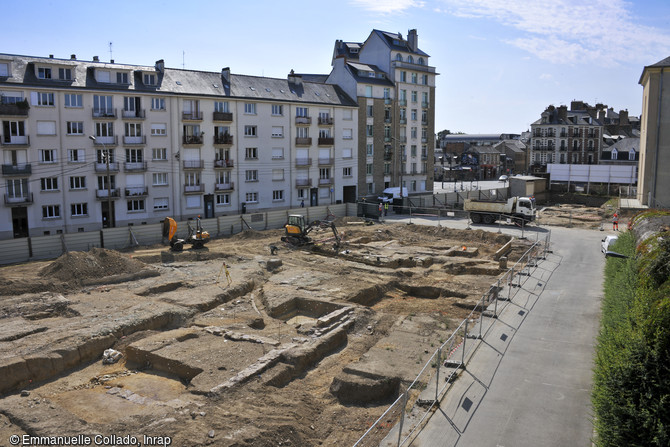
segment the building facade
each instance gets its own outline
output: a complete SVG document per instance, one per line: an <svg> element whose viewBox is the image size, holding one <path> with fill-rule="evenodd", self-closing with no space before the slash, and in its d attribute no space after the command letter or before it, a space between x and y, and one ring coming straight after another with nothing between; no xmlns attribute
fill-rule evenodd
<svg viewBox="0 0 670 447"><path fill-rule="evenodd" d="M434 177L435 119L435 68L428 65L430 56L418 48L418 36L416 30L410 30L406 40L400 34L373 30L364 43L336 41L333 56L333 68L326 82L338 85L350 96L356 98L358 105L358 163L359 169L358 186L359 196L377 196L386 188L402 185L407 188L409 194L433 190Z"/></svg>
<svg viewBox="0 0 670 447"><path fill-rule="evenodd" d="M199 215L207 217L273 208L320 205L357 199L357 175L358 105L336 85L308 82L293 73L282 79L231 74L228 68L218 72L170 69L160 60L153 67L91 61L46 58L0 54L0 148L3 156L0 183L4 199L0 212L0 238L20 237L94 230L106 227L159 222L169 215L183 220Z"/></svg>

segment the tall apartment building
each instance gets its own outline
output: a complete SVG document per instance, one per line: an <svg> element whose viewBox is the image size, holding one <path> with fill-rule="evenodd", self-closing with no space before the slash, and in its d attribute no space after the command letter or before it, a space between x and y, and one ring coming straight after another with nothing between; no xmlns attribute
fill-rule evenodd
<svg viewBox="0 0 670 447"><path fill-rule="evenodd" d="M325 82L339 86L358 103L358 188L360 196L376 196L386 188L402 185L408 188L408 193L427 191L432 191L434 178L435 118L435 81L437 74L434 67L428 65L429 55L418 48L418 32L414 29L409 31L406 41L400 34L373 30L364 43L336 41L332 61L333 69Z"/></svg>
<svg viewBox="0 0 670 447"><path fill-rule="evenodd" d="M572 101L570 110L564 105L557 108L551 105L542 113L540 119L531 124L530 156L529 161L531 170L535 172L545 172L547 163L588 164L597 164L602 145L603 123L597 119L598 108L593 108L580 101Z"/></svg>
<svg viewBox="0 0 670 447"><path fill-rule="evenodd" d="M105 227L158 222L168 216L184 219L198 215L205 217L279 207L326 204L356 200L357 173L358 105L337 86L303 81L297 74L280 79L231 74L228 68L218 72L170 69L160 60L153 67L80 60L73 55L70 60L0 54L0 148L2 152L1 191L4 199L0 209L0 238L19 237L96 230Z"/></svg>

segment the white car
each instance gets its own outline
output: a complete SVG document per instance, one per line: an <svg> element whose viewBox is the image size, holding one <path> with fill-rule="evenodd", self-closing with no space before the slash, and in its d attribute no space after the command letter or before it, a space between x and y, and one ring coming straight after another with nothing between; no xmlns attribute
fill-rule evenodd
<svg viewBox="0 0 670 447"><path fill-rule="evenodd" d="M502 175L499 178L499 180L500 182L504 182L508 180L508 176L506 175Z"/></svg>
<svg viewBox="0 0 670 447"><path fill-rule="evenodd" d="M614 235L610 235L612 236L606 236L606 237L602 239L601 250L602 253L606 253L609 249L610 245L612 245L618 238L618 236Z"/></svg>

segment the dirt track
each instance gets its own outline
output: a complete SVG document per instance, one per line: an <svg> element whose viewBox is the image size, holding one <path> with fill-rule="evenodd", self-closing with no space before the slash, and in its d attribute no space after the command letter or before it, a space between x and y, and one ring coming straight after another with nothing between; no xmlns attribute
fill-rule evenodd
<svg viewBox="0 0 670 447"><path fill-rule="evenodd" d="M282 231L248 232L210 242L205 249L174 254L159 246L121 254L104 250L66 255L58 260L0 268L0 302L0 393L0 445L4 445L12 433L51 436L98 434L141 437L145 435L171 436L172 445L269 446L352 445L397 395L400 384L410 382L423 365L434 343L445 340L501 272L492 254L507 242L509 237L477 230L465 231L410 225L347 225L342 219L337 225L348 240L337 255L331 250L327 233L313 235L326 243L312 251L290 249L279 242ZM103 351L109 347L124 353L121 361L107 366L101 362ZM516 241L508 257L517 258L526 248ZM270 256L271 244L279 246L278 254ZM232 283L227 283L225 261Z"/></svg>

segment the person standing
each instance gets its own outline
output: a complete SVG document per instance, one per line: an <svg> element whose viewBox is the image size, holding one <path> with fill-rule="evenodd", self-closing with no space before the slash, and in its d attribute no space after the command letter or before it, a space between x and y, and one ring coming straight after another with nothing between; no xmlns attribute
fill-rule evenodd
<svg viewBox="0 0 670 447"><path fill-rule="evenodd" d="M612 222L613 224L613 231L619 231L618 226L618 219L619 221L618 213L615 211Z"/></svg>
<svg viewBox="0 0 670 447"><path fill-rule="evenodd" d="M384 216L387 216L388 214L389 204L390 203L386 202L384 204Z"/></svg>
<svg viewBox="0 0 670 447"><path fill-rule="evenodd" d="M300 205L301 208L304 208L305 206L304 199L302 199Z"/></svg>

